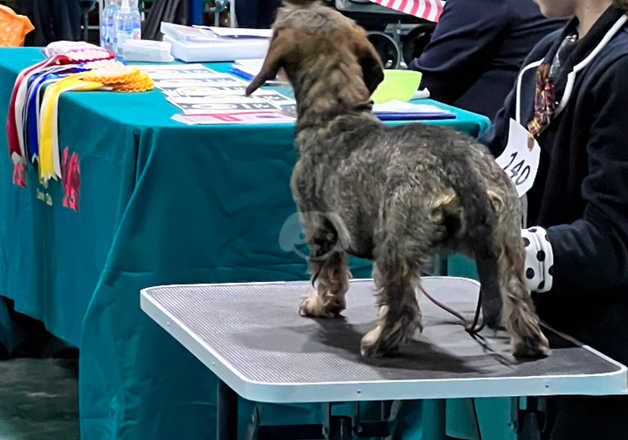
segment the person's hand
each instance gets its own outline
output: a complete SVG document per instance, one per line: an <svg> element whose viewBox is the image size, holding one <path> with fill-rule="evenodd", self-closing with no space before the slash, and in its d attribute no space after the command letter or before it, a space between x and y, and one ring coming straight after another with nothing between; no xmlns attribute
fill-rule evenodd
<svg viewBox="0 0 628 440"><path fill-rule="evenodd" d="M525 255L524 278L527 286L531 291L538 292L547 292L551 290L553 282L553 270L554 258L551 243L549 242L547 233L544 228L536 226L521 230L524 247Z"/></svg>

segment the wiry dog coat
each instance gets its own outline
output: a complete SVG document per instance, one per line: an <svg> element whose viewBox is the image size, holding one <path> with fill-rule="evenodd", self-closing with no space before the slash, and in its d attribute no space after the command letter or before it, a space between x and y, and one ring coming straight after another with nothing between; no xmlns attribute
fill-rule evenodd
<svg viewBox="0 0 628 440"><path fill-rule="evenodd" d="M274 34L262 70L246 89L249 94L284 69L294 89L298 115L296 138L299 156L292 178L292 190L311 249L310 266L315 277L315 289L301 302L300 313L306 316L335 317L344 309L348 280L346 253L374 260L374 276L379 302L379 324L362 338L361 351L364 356L382 355L393 351L420 326L420 312L416 297L419 270L439 251L449 250L462 252L476 259L480 275L484 319L491 327L502 323L511 334L514 354L518 356L540 356L548 353L548 343L542 332L523 278L524 255L520 233L521 207L515 188L484 147L470 137L445 128L420 124L386 127L371 113L370 95L384 78L381 63L364 30L336 11L311 1L303 1L280 8L274 27Z"/></svg>

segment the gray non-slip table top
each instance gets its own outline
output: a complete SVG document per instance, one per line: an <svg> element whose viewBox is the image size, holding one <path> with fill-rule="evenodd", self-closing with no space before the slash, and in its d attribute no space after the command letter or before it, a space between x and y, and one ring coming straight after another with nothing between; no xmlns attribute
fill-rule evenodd
<svg viewBox="0 0 628 440"><path fill-rule="evenodd" d="M243 397L258 402L309 402L510 396L535 396L565 394L588 394L593 395L622 394L626 388L626 367L595 351L549 329L543 328L552 345L552 354L548 358L532 361L518 361L511 356L508 334L485 329L481 334L487 343L481 344L469 335L455 318L421 297L424 331L408 344L404 345L397 356L367 362L359 356L360 338L374 325L376 314L372 280L356 280L351 282L345 319L313 319L300 317L297 312L298 301L312 287L306 282L290 282L163 286L144 289L141 294L141 308L197 357L221 379ZM425 277L422 286L438 299L471 319L475 308L479 286L474 280L449 277Z"/></svg>

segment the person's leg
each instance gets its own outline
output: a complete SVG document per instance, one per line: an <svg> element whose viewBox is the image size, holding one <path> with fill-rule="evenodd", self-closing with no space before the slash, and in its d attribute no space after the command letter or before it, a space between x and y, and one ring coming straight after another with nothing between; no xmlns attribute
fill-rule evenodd
<svg viewBox="0 0 628 440"><path fill-rule="evenodd" d="M628 432L628 396L598 397L577 397L556 397L548 399L547 415L548 419L547 429L543 436L543 440L577 440L584 439L607 440L615 440L625 438Z"/></svg>

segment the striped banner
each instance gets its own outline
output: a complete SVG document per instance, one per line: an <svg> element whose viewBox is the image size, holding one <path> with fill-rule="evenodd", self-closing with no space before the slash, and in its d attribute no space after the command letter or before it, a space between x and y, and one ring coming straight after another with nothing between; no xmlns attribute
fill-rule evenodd
<svg viewBox="0 0 628 440"><path fill-rule="evenodd" d="M369 0L372 2L380 5L400 12L418 17L433 22L437 22L442 12L444 4L444 0Z"/></svg>

